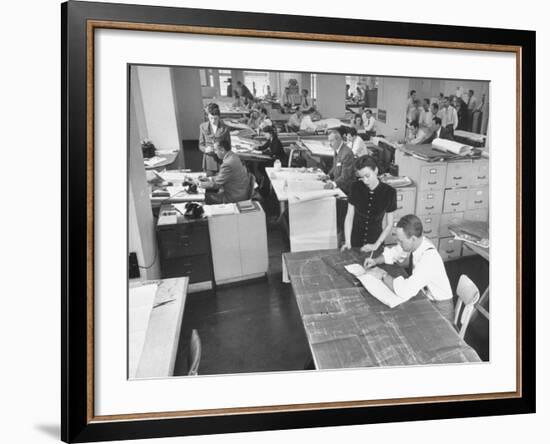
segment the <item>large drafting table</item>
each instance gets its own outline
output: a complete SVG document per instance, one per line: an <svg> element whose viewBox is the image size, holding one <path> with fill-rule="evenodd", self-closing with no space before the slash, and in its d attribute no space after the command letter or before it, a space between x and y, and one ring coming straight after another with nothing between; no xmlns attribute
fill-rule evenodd
<svg viewBox="0 0 550 444"><path fill-rule="evenodd" d="M165 377L173 375L181 328L188 284L188 277L165 279L157 281L131 282L129 293L128 333L129 355L129 378L142 378Z"/></svg>
<svg viewBox="0 0 550 444"><path fill-rule="evenodd" d="M285 253L284 260L297 302L316 368L324 369L474 362L480 362L480 358L474 350L460 338L453 326L446 320L425 296L420 294L395 308L390 309L373 297L349 274L343 269L344 265L361 262L365 256L353 250L341 253L336 250L324 250L293 253ZM397 265L387 270L394 275L399 274Z"/></svg>

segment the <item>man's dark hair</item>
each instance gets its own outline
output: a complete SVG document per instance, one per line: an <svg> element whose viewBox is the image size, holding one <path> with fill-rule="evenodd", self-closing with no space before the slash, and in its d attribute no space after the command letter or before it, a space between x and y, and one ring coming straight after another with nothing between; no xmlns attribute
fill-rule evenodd
<svg viewBox="0 0 550 444"><path fill-rule="evenodd" d="M226 152L231 150L231 145L230 141L224 138L218 138L215 140L215 144L216 143L223 148Z"/></svg>
<svg viewBox="0 0 550 444"><path fill-rule="evenodd" d="M213 115L220 116L220 111L219 107L216 103L212 102L207 105L206 110L208 114Z"/></svg>
<svg viewBox="0 0 550 444"><path fill-rule="evenodd" d="M410 126L417 128L419 127L419 125L418 121L414 120L410 122Z"/></svg>
<svg viewBox="0 0 550 444"><path fill-rule="evenodd" d="M432 104L432 105L437 112L439 109L439 104L435 102L433 103Z"/></svg>
<svg viewBox="0 0 550 444"><path fill-rule="evenodd" d="M421 220L415 215L409 214L410 215L403 216L398 222L396 226L402 229L407 237L408 238L415 236L418 238L422 236L423 228Z"/></svg>
<svg viewBox="0 0 550 444"><path fill-rule="evenodd" d="M366 109L365 113L367 113L371 115L373 114L371 109Z"/></svg>
<svg viewBox="0 0 550 444"><path fill-rule="evenodd" d="M344 126L340 126L340 127L335 128L328 131L329 136L331 133L338 134L342 139L346 133L346 129Z"/></svg>
<svg viewBox="0 0 550 444"><path fill-rule="evenodd" d="M470 89L469 92L470 93L473 95L474 95L474 90Z"/></svg>
<svg viewBox="0 0 550 444"><path fill-rule="evenodd" d="M430 104L430 99L426 98L424 99L424 103L428 104L429 106Z"/></svg>
<svg viewBox="0 0 550 444"><path fill-rule="evenodd" d="M266 115L264 116L268 116L268 112L266 108L265 107L261 107L260 109L260 113Z"/></svg>
<svg viewBox="0 0 550 444"><path fill-rule="evenodd" d="M416 90L411 90L410 92L410 96L411 96L416 93Z"/></svg>
<svg viewBox="0 0 550 444"><path fill-rule="evenodd" d="M350 127L348 128L347 129L347 134L349 134L353 137L354 137L358 134L356 128L354 127Z"/></svg>
<svg viewBox="0 0 550 444"><path fill-rule="evenodd" d="M437 117L435 117L432 119L435 124L441 125L442 123L441 118Z"/></svg>
<svg viewBox="0 0 550 444"><path fill-rule="evenodd" d="M374 171L378 168L378 165L376 161L372 156L368 155L363 155L355 160L354 165L355 172L367 167Z"/></svg>

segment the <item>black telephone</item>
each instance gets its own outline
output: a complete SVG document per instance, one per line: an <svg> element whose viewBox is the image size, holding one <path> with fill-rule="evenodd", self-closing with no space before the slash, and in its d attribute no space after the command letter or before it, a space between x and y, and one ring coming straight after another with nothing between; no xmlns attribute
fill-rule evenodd
<svg viewBox="0 0 550 444"><path fill-rule="evenodd" d="M198 203L194 202L190 202L185 205L186 210L184 216L191 219L199 219L203 217L204 211L203 206Z"/></svg>

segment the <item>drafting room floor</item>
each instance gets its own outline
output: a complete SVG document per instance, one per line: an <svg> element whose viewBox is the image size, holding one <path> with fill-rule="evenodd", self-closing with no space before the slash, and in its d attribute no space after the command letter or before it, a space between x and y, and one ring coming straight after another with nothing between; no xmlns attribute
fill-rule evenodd
<svg viewBox="0 0 550 444"><path fill-rule="evenodd" d="M267 279L256 281L233 287L219 288L215 293L211 291L188 295L184 315L175 371L175 375L185 375L187 367L187 352L191 329L197 329L202 341L202 356L199 371L201 375L258 372L302 370L309 358L309 350L299 313L290 284L281 283L281 253L289 249L278 226L273 223L273 209L277 207L272 201L267 203L268 223L269 268ZM461 274L467 274L482 292L488 284L488 264L476 255L445 263L453 290ZM465 339L478 353L483 360L489 360L488 321L476 312L473 317ZM200 157L193 155L195 162Z"/></svg>

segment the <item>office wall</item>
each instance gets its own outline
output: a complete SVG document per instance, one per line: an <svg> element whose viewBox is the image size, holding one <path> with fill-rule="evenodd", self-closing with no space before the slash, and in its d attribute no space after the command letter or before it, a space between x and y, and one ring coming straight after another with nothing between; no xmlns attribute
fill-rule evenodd
<svg viewBox="0 0 550 444"><path fill-rule="evenodd" d="M139 137L135 102L131 99L130 108L130 142L128 157L129 164L128 227L129 233L128 244L129 252L136 252L138 263L141 267L153 265L148 269L140 269L141 279L160 279L160 271L157 250L155 229L145 172Z"/></svg>
<svg viewBox="0 0 550 444"><path fill-rule="evenodd" d="M138 66L136 70L141 91L145 120L148 136L153 142L158 150L170 150L179 149L180 145L179 141L171 78L170 72L170 68L166 67Z"/></svg>
<svg viewBox="0 0 550 444"><path fill-rule="evenodd" d="M377 119L377 133L385 136L388 140L395 141L404 138L405 132L406 109L407 99L410 88L410 80L407 78L401 78L379 77L378 98L378 111L382 110L386 111L386 123Z"/></svg>
<svg viewBox="0 0 550 444"><path fill-rule="evenodd" d="M199 126L204 120L204 114L199 69L195 68L176 67L171 68L172 88L174 92L174 98L177 126L180 140L197 140L199 136Z"/></svg>
<svg viewBox="0 0 550 444"><path fill-rule="evenodd" d="M317 74L317 108L323 117L332 117L339 118L345 116L345 84L346 86L345 76L341 75L335 75Z"/></svg>

